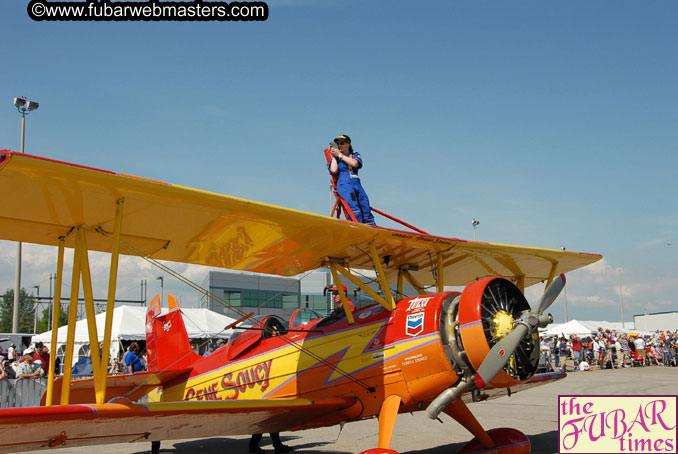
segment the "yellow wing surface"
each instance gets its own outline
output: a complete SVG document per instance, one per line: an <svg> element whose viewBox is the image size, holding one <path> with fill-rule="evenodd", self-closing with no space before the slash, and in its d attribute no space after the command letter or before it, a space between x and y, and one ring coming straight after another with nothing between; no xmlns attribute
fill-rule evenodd
<svg viewBox="0 0 678 454"><path fill-rule="evenodd" d="M299 430L315 426L314 419L324 416L336 414L337 424L343 417L341 411L350 407L356 401L351 398L329 398L316 401L298 398L292 399L152 403L138 404L122 399L107 404L77 405L0 409L0 453L21 451L63 446L72 447L84 445L148 441L189 438L200 438L227 434L232 435Z"/></svg>
<svg viewBox="0 0 678 454"><path fill-rule="evenodd" d="M601 255L469 241L368 226L319 215L117 173L1 150L0 155L0 189L3 199L0 215L0 239L56 246L60 237L66 237L66 246L74 247L73 229L81 227L87 231L88 249L111 252L116 200L124 199L121 253L147 256L157 259L288 276L295 275L321 266L327 257L344 259L347 266L357 269L373 269L368 246L373 242L379 256L385 259L387 276L394 277L399 267L406 265L417 280L425 285L435 284L438 254L442 253L444 285L465 285L481 277L498 275L521 280L528 286L597 261Z"/></svg>

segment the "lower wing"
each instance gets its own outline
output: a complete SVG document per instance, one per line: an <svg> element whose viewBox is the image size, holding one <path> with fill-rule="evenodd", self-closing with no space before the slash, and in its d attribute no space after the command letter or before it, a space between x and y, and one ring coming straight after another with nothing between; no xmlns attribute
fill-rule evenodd
<svg viewBox="0 0 678 454"><path fill-rule="evenodd" d="M197 401L163 402L140 404L124 399L118 399L106 404L77 405L0 409L0 453L22 451L64 446L68 447L114 443L208 437L219 435L238 435L303 429L315 425L318 419L326 418L331 424L348 419L342 412L356 403L354 398L333 398L314 400L296 398L249 401L240 400L226 401Z"/></svg>

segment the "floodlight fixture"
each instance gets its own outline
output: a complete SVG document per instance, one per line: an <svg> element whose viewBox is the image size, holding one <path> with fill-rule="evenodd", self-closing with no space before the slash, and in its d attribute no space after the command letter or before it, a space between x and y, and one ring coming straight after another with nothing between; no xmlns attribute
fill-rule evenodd
<svg viewBox="0 0 678 454"><path fill-rule="evenodd" d="M39 103L34 101L28 100L24 97L18 97L14 99L14 105L17 109L20 114L24 117L29 113L33 111L38 109Z"/></svg>

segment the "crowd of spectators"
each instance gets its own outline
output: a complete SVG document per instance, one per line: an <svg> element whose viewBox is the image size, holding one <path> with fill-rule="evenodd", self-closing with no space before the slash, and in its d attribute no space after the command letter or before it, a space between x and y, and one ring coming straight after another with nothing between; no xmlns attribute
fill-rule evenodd
<svg viewBox="0 0 678 454"><path fill-rule="evenodd" d="M558 369L562 371L587 371L597 369L611 369L648 366L678 367L678 331L659 330L648 336L642 336L638 334L617 332L613 330L598 328L596 333L582 338L574 334L566 336L541 337L540 350L541 354L540 363L541 367L549 370Z"/></svg>
<svg viewBox="0 0 678 454"><path fill-rule="evenodd" d="M49 368L49 361L50 355L48 347L39 341L30 347L23 346L18 348L12 343L6 352L0 351L0 380L20 378L34 378L47 376ZM116 357L112 356L109 363L109 375L129 373L134 373L146 370L147 361L145 349L136 342L132 342L127 347L125 352ZM73 365L72 375L77 376L92 375L91 349ZM209 341L207 348L201 356L207 356L225 343L223 339ZM60 375L60 358L57 357L56 374ZM194 344L194 350L198 353L204 345ZM100 343L99 349L103 348Z"/></svg>
<svg viewBox="0 0 678 454"><path fill-rule="evenodd" d="M45 376L48 371L50 356L48 347L41 342L37 342L32 346L18 350L15 344L11 344L7 352L0 352L1 367L0 368L0 380L20 378L35 378Z"/></svg>

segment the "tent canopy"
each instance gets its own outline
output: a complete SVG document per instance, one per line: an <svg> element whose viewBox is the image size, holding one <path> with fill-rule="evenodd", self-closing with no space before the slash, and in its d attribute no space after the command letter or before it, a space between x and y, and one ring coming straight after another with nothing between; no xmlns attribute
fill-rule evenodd
<svg viewBox="0 0 678 454"><path fill-rule="evenodd" d="M221 314L202 308L187 308L181 310L189 339L208 338L229 338L233 330L224 331L224 328L236 320ZM115 308L112 329L112 340L146 340L145 325L146 307L120 306ZM89 338L86 319L76 322L75 339L76 344L89 344ZM96 316L97 333L100 342L103 341L104 328L106 312L102 312ZM52 332L48 331L32 337L34 342L42 342L50 345ZM65 343L68 326L63 326L58 329L58 344Z"/></svg>
<svg viewBox="0 0 678 454"><path fill-rule="evenodd" d="M609 322L603 321L590 321L570 320L568 322L551 326L541 334L548 336L558 336L563 335L567 336L574 334L581 337L585 337L597 333L597 328L600 327L618 332L627 332L627 330L623 330L616 326L611 325Z"/></svg>
<svg viewBox="0 0 678 454"><path fill-rule="evenodd" d="M539 331L541 336L558 336L563 335L567 336L574 334L580 337L585 337L597 333L597 330L600 326L604 330L609 329L618 333L633 333L645 336L653 333L640 330L628 328L621 328L621 323L616 322L571 320L565 323L549 325L543 332Z"/></svg>

